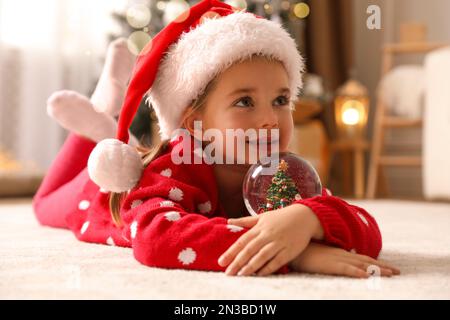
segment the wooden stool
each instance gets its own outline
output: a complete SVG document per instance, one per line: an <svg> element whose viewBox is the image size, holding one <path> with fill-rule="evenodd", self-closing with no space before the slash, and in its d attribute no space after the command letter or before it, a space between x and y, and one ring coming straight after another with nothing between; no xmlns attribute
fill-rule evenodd
<svg viewBox="0 0 450 320"><path fill-rule="evenodd" d="M390 128L409 128L422 126L422 119L411 119L388 115L386 111L386 106L383 100L381 99L382 93L378 91L377 104L375 112L373 141L372 146L367 189L367 198L371 199L375 198L377 190L379 179L383 177L382 167L389 166L422 166L422 156L392 156L383 154L384 144L384 132ZM382 69L381 74L383 76L392 69L394 56L402 54L415 54L419 53L423 54L448 45L443 43L435 43L419 42L417 43L406 43L388 44L383 47L382 64ZM388 186L384 185L385 190Z"/></svg>
<svg viewBox="0 0 450 320"><path fill-rule="evenodd" d="M369 148L369 142L366 140L359 140L339 139L332 142L331 145L332 158L337 152L342 152L344 155L344 163L343 167L344 179L344 189L347 193L350 188L350 177L351 157L353 154L353 162L354 194L356 198L364 198L365 170L365 153Z"/></svg>

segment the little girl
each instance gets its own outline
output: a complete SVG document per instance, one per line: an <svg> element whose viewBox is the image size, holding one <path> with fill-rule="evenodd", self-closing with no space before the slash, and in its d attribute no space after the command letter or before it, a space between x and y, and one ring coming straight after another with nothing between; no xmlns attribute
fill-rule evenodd
<svg viewBox="0 0 450 320"><path fill-rule="evenodd" d="M297 271L367 278L369 266L376 266L383 277L398 274L399 270L376 259L381 249L381 236L376 221L363 209L335 197L326 188L318 197L297 200L290 206L255 216L248 216L242 197L242 183L250 163L207 164L202 157L201 162L174 164L172 155L182 144L190 157L199 157L196 146L206 147L212 141L200 141L195 137L194 121L202 121L202 130L215 129L223 133L228 129L277 129L279 151L286 151L293 133L292 107L302 83L303 62L294 41L280 25L214 0L203 0L163 29L141 53L136 61L119 119L116 139L108 139L115 135L116 125L113 116L117 114L132 63L124 42L116 42L109 50L105 68L91 101L73 92L58 93L49 99L48 110L50 115L71 132L32 202L40 224L71 229L79 240L133 248L135 259L148 266L225 272L229 275L268 275ZM158 119L162 141L155 149L147 150L138 146L133 136L128 146L128 130L141 98L147 92ZM181 128L188 132L190 136L173 134ZM257 146L270 145L269 141L259 140ZM247 142L245 149L246 155L252 147ZM224 148L222 157L230 158Z"/></svg>

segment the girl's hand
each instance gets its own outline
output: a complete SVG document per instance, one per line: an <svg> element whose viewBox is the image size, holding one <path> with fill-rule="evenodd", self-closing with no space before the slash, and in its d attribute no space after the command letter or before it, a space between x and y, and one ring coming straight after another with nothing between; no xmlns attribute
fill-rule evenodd
<svg viewBox="0 0 450 320"><path fill-rule="evenodd" d="M380 275L389 277L400 274L400 270L387 264L387 263L374 259L364 255L354 254L342 249L314 243L310 243L306 249L296 258L289 263L290 267L296 271L302 272L344 276L359 278L368 278L373 271L373 266L380 268Z"/></svg>
<svg viewBox="0 0 450 320"><path fill-rule="evenodd" d="M299 255L306 247L309 243L312 237L320 239L323 235L323 231L318 219L309 207L299 204L294 204L284 208L264 213L257 216L253 216L236 219L229 219L227 223L239 226L252 228L243 235L224 253L220 257L218 263L222 266L229 266L226 270L226 275L251 275L255 273L262 276L273 273Z"/></svg>

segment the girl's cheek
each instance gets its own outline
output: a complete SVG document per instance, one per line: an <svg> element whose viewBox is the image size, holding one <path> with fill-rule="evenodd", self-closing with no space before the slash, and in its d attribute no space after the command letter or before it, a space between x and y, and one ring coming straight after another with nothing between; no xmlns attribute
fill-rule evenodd
<svg viewBox="0 0 450 320"><path fill-rule="evenodd" d="M230 129L236 128L240 128L245 127L245 124L249 121L245 120L248 118L242 113L238 112L233 112L232 115L227 116L229 117L224 117L222 120L222 122L228 126L228 128L232 128Z"/></svg>
<svg viewBox="0 0 450 320"><path fill-rule="evenodd" d="M287 151L289 145L293 137L294 130L293 123L292 121L286 121L288 122L282 124L279 132L280 136L280 151Z"/></svg>

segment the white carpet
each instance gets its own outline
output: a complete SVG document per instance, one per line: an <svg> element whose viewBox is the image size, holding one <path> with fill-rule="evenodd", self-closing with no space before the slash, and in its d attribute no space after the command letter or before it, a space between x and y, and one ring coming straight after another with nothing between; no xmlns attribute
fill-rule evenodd
<svg viewBox="0 0 450 320"><path fill-rule="evenodd" d="M296 274L263 278L255 277L239 278L226 276L222 273L159 269L142 266L133 259L131 249L81 243L69 231L40 227L34 218L29 200L0 200L0 299L22 298L93 299L283 299L391 299L395 298L416 299L450 299L450 204L400 201L368 201L354 202L363 206L376 217L382 230L384 241L384 247L381 258L399 267L402 272L401 276L390 278L374 278L363 280L318 275Z"/></svg>

